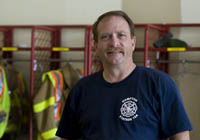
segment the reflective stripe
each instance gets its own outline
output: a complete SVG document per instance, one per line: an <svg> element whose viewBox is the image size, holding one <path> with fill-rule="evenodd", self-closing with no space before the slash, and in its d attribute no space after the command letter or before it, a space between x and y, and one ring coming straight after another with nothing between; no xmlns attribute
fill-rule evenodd
<svg viewBox="0 0 200 140"><path fill-rule="evenodd" d="M54 129L49 130L45 132L41 133L42 138L46 140L51 139L56 137L56 134L55 136L57 129L58 128L54 128Z"/></svg>
<svg viewBox="0 0 200 140"><path fill-rule="evenodd" d="M62 74L59 72L57 72L58 75L57 76L58 80L57 85L58 83L57 88L57 93L55 97L57 98L55 98L56 102L55 107L57 108L56 117L55 119L58 120L60 120L61 104L61 99L63 87L63 81Z"/></svg>
<svg viewBox="0 0 200 140"><path fill-rule="evenodd" d="M54 78L54 73L56 72L51 71L53 72L49 72L48 75L51 81L54 88L55 88L56 84L56 82Z"/></svg>
<svg viewBox="0 0 200 140"><path fill-rule="evenodd" d="M54 89L55 103L55 108L54 112L55 120L59 120L60 119L61 103L61 98L63 87L63 80L61 72L57 71L51 71L53 72L49 72L48 74L51 81L54 86L55 91Z"/></svg>
<svg viewBox="0 0 200 140"><path fill-rule="evenodd" d="M45 73L42 75L42 79L41 79L43 83L45 81L47 74L48 73Z"/></svg>
<svg viewBox="0 0 200 140"><path fill-rule="evenodd" d="M1 69L0 70L0 97L4 96L3 95L4 87L4 85L3 82L4 84L3 80L4 82L3 77L3 73Z"/></svg>
<svg viewBox="0 0 200 140"><path fill-rule="evenodd" d="M40 112L44 110L50 106L54 105L55 102L54 97L53 95L52 97L51 97L48 99L39 103L35 104L33 107L35 113L36 113Z"/></svg>

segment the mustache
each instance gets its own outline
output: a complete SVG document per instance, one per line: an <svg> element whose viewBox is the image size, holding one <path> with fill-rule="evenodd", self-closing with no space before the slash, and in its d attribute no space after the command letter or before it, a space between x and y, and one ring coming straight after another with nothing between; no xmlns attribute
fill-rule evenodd
<svg viewBox="0 0 200 140"><path fill-rule="evenodd" d="M115 48L117 47L111 47L113 48L109 48L105 51L109 52L116 51L124 52L124 49L120 47Z"/></svg>

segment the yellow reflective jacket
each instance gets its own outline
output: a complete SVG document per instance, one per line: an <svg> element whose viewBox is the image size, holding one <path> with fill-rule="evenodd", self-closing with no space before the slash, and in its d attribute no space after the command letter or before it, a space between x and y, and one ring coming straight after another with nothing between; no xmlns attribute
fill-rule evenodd
<svg viewBox="0 0 200 140"><path fill-rule="evenodd" d="M60 116L64 107L64 104L71 89L76 83L79 79L78 73L74 69L70 64L66 64L64 67L58 70L50 71L43 74L42 80L43 82L37 94L36 93L33 99L33 107L34 113L36 120L38 132L38 140L60 140L60 138L56 137L55 134L57 130L58 123L60 119Z"/></svg>
<svg viewBox="0 0 200 140"><path fill-rule="evenodd" d="M10 99L8 91L6 76L4 68L1 65L0 67L0 138L2 137L5 131L7 126L8 120L10 109Z"/></svg>

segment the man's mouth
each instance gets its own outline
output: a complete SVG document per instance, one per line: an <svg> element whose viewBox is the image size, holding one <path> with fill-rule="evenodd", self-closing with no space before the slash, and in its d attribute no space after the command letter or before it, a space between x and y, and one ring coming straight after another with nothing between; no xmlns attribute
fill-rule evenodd
<svg viewBox="0 0 200 140"><path fill-rule="evenodd" d="M114 51L106 53L110 55L113 54L118 54L123 52L120 51Z"/></svg>
<svg viewBox="0 0 200 140"><path fill-rule="evenodd" d="M124 51L121 49L115 49L111 50L108 50L107 53L109 55L113 54L117 54L122 53L123 55Z"/></svg>

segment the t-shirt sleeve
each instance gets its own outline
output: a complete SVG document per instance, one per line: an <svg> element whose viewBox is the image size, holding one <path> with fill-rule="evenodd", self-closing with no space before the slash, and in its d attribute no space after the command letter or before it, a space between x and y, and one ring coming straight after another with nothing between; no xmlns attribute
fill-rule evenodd
<svg viewBox="0 0 200 140"><path fill-rule="evenodd" d="M185 131L189 131L193 129L191 124L184 107L180 93L174 82L170 77L167 76L163 79L161 79L159 80L163 82L160 82L160 87L161 101L160 99L161 107L161 130L163 138L168 138L180 132Z"/></svg>
<svg viewBox="0 0 200 140"><path fill-rule="evenodd" d="M60 122L59 123L58 129L56 133L57 136L62 138L69 139L79 139L81 136L80 129L78 123L78 116L76 110L76 103L74 95L75 94L73 90L72 90L67 99L65 105L61 118Z"/></svg>

